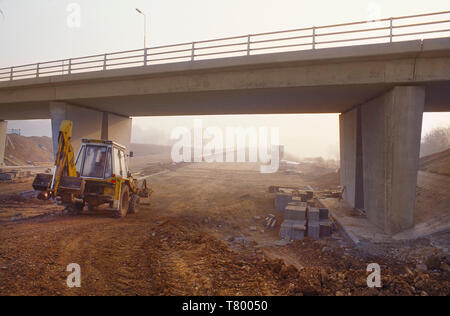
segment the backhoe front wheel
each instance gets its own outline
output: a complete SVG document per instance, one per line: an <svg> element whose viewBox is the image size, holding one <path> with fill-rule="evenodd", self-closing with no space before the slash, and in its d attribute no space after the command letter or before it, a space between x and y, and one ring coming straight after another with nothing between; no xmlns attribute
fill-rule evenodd
<svg viewBox="0 0 450 316"><path fill-rule="evenodd" d="M119 210L116 210L113 217L120 218L126 217L127 214L129 209L130 203L130 198L128 186L124 186L122 189L121 196L119 204Z"/></svg>
<svg viewBox="0 0 450 316"><path fill-rule="evenodd" d="M135 214L139 212L140 203L140 199L139 195L135 194L134 193L131 197L129 209L129 213L131 214Z"/></svg>

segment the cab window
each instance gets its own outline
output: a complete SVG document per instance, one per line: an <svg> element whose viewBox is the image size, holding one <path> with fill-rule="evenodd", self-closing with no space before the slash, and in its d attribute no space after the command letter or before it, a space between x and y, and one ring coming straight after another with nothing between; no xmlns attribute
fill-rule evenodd
<svg viewBox="0 0 450 316"><path fill-rule="evenodd" d="M112 148L108 148L107 156L106 161L105 175L105 179L109 178L111 177L113 172L112 172L111 149Z"/></svg>
<svg viewBox="0 0 450 316"><path fill-rule="evenodd" d="M100 146L91 146L86 146L84 163L82 169L81 176L87 177L98 178L103 178L105 169L107 148Z"/></svg>
<svg viewBox="0 0 450 316"><path fill-rule="evenodd" d="M121 162L120 164L121 158L120 151L116 148L114 148L114 172L116 175L120 176L122 175Z"/></svg>
<svg viewBox="0 0 450 316"><path fill-rule="evenodd" d="M81 171L83 160L85 153L85 146L82 146L79 152L76 162L76 171L80 173Z"/></svg>
<svg viewBox="0 0 450 316"><path fill-rule="evenodd" d="M122 151L120 151L121 158L122 174L123 177L127 177L127 169L125 157L125 153Z"/></svg>

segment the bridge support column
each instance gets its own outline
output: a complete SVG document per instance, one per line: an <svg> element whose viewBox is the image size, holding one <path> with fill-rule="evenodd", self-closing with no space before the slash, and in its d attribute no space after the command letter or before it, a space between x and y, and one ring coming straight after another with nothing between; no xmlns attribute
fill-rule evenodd
<svg viewBox="0 0 450 316"><path fill-rule="evenodd" d="M363 172L362 157L362 146L361 123L361 107L359 106L350 111L341 114L339 119L340 131L340 159L341 163L340 174L340 181L341 187L345 188L343 193L343 197L349 204L352 208L364 208Z"/></svg>
<svg viewBox="0 0 450 316"><path fill-rule="evenodd" d="M55 155L58 144L58 134L62 120L69 120L73 122L72 141L75 154L78 152L83 138L98 139L108 139L129 147L131 136L131 118L119 116L109 113L102 112L71 105L63 102L52 102L50 105L50 110L52 125L53 147Z"/></svg>
<svg viewBox="0 0 450 316"><path fill-rule="evenodd" d="M413 86L399 86L386 93L362 105L361 110L362 151L363 155L364 193L364 207L369 220L389 234L393 234L414 227L414 211L418 170L422 120L425 100L425 88Z"/></svg>
<svg viewBox="0 0 450 316"><path fill-rule="evenodd" d="M6 145L7 127L7 121L0 120L0 166L4 165L4 157Z"/></svg>
<svg viewBox="0 0 450 316"><path fill-rule="evenodd" d="M105 139L112 140L120 144L125 146L129 151L131 141L132 119L127 117L121 116L116 115L111 113L103 112L102 125L101 135L101 139Z"/></svg>

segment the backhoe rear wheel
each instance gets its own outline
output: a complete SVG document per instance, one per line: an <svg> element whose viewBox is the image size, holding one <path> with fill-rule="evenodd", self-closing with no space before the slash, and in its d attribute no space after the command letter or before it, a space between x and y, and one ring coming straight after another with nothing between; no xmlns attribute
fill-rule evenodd
<svg viewBox="0 0 450 316"><path fill-rule="evenodd" d="M68 214L74 216L79 215L82 213L84 206L84 204L82 203L73 203L75 204L70 204L66 206L65 210L66 210Z"/></svg>
<svg viewBox="0 0 450 316"><path fill-rule="evenodd" d="M129 213L131 214L135 214L139 212L140 204L140 198L137 194L133 194L130 201Z"/></svg>
<svg viewBox="0 0 450 316"><path fill-rule="evenodd" d="M127 217L126 216L129 210L130 203L130 199L129 190L128 186L123 186L122 189L121 196L119 204L119 210L115 211L114 216L114 217L119 218Z"/></svg>

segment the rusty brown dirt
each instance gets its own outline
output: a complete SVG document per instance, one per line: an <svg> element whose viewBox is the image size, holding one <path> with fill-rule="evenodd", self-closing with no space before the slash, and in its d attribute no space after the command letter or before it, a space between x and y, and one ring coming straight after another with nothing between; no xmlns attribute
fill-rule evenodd
<svg viewBox="0 0 450 316"><path fill-rule="evenodd" d="M251 167L211 164L207 165L190 165L150 177L154 192L152 206L143 206L140 212L120 220L113 219L107 211L85 211L78 217L63 215L16 222L0 223L0 295L391 295L450 295L450 280L448 272L421 272L416 270L415 262L401 262L386 256L362 254L346 242L338 232L332 238L321 241L304 240L288 244L279 243L278 231L266 231L263 225L264 216L273 212L273 196L266 189L271 185L307 185L298 175L265 175L258 172L257 166ZM378 262L382 270L382 289L367 288L367 264ZM82 288L68 288L66 284L67 273L66 268L72 262L81 266Z"/></svg>

